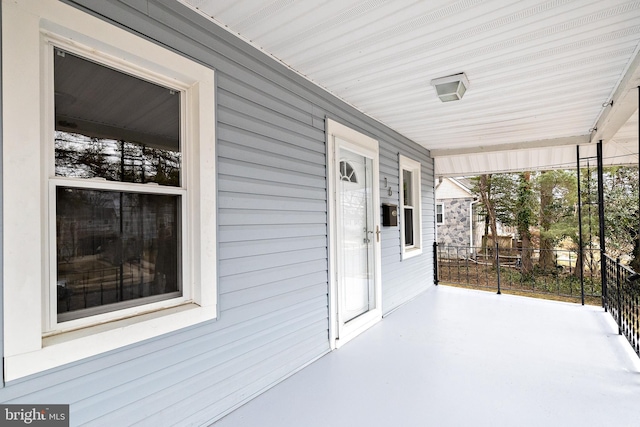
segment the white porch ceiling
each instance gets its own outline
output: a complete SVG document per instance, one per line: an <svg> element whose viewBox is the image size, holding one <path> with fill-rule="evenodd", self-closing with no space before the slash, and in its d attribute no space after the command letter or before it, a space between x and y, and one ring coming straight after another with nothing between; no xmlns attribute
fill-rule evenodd
<svg viewBox="0 0 640 427"><path fill-rule="evenodd" d="M576 165L576 144L586 144L581 149L585 156L595 155L595 140L604 139L605 155L610 163L638 163L638 87L640 83L640 1L604 0L421 0L177 0L193 8L360 110L430 150L436 161L436 174L452 176L511 170L541 169ZM466 72L471 86L461 101L441 103L430 84L431 79Z"/></svg>

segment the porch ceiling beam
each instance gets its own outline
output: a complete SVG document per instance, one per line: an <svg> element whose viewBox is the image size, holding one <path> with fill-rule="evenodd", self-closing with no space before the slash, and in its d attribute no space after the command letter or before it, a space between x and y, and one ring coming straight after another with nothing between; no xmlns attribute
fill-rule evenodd
<svg viewBox="0 0 640 427"><path fill-rule="evenodd" d="M607 106L601 113L591 133L591 141L596 142L602 139L605 143L613 138L621 127L626 123L633 113L637 111L638 107L638 91L637 89L640 85L640 44L636 49L634 57L619 84L613 94L610 100L603 101L613 101L613 105Z"/></svg>
<svg viewBox="0 0 640 427"><path fill-rule="evenodd" d="M467 147L455 149L431 149L430 151L432 158L483 153L499 152L517 150L523 150L541 148L565 146L572 146L586 144L590 143L591 139L589 134L533 141L528 141L515 143Z"/></svg>

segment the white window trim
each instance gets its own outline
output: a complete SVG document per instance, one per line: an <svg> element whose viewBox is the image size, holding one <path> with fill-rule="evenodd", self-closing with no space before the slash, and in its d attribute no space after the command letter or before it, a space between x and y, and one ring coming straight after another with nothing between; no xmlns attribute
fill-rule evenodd
<svg viewBox="0 0 640 427"><path fill-rule="evenodd" d="M445 213L444 204L442 203L436 203L436 213L435 211L436 217L436 224L438 224L439 225L444 224L445 217ZM440 221L438 221L438 214L437 207L440 206L441 208L441 214L442 220Z"/></svg>
<svg viewBox="0 0 640 427"><path fill-rule="evenodd" d="M399 154L400 207L401 211L399 216L400 222L401 248L401 259L407 259L422 254L422 207L421 184L421 165L419 162ZM404 193L403 189L404 185L404 170L412 172L412 185L414 204L413 209L414 213L413 218L414 245L410 247L405 247L404 226Z"/></svg>
<svg viewBox="0 0 640 427"><path fill-rule="evenodd" d="M217 313L216 262L216 228L214 71L208 68L60 2L35 2L27 0L2 3L3 106L4 234L4 324L5 380L9 381L121 347L215 318ZM44 332L51 327L48 292L50 280L50 205L49 180L52 176L53 138L53 101L48 92L52 87L48 67L50 43L87 55L138 75L183 90L188 112L185 124L185 181L187 186L186 207L186 255L183 260L185 297L119 311L112 315L92 317L93 326L79 321L73 330L55 330L44 338Z"/></svg>
<svg viewBox="0 0 640 427"><path fill-rule="evenodd" d="M75 188L102 189L110 191L139 192L158 194L170 194L182 197L180 211L187 214L181 216L180 231L188 231L181 234L181 252L184 260L191 260L191 252L188 243L188 235L192 233L188 228L192 221L187 221L188 214L189 187L194 178L190 173L191 147L186 143L181 149L183 167L181 168L182 182L179 187L173 187L89 179L61 177L55 175L54 146L45 142L54 140L54 102L53 67L54 47L143 79L153 82L181 93L180 100L180 123L186 123L189 98L193 96L188 87L166 79L160 79L145 70L135 69L127 64L120 64L110 58L69 42L63 38L43 33L43 73L46 77L43 83L43 93L42 97L46 112L43 118L43 141L48 178L48 245L49 285L44 288L44 300L49 302L45 309L43 336L47 337L58 333L139 315L140 314L187 303L192 301L193 286L182 286L182 297L140 305L58 323L57 308L57 299L51 296L56 294L56 215L55 193L58 186L70 186ZM193 283L190 279L191 268L182 268L182 283ZM181 126L181 141L189 141L185 131L189 126Z"/></svg>

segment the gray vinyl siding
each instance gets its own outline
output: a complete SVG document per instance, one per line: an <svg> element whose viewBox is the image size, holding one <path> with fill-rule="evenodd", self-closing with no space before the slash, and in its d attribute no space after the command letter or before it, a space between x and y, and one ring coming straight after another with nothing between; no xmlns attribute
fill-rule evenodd
<svg viewBox="0 0 640 427"><path fill-rule="evenodd" d="M387 313L419 294L433 283L433 163L428 151L367 117L173 0L83 1L72 2L118 24L207 65L216 70L216 131L218 210L218 275L219 315L217 319L9 383L0 392L0 401L7 403L71 403L71 425L196 425L211 422L329 351L327 198L325 118L331 117L380 141L381 202L398 204L399 184L398 154L405 155L422 163L423 256L400 261L400 227L382 227L383 312ZM394 194L388 196L384 183L385 177Z"/></svg>
<svg viewBox="0 0 640 427"><path fill-rule="evenodd" d="M400 250L401 241L400 227L383 227L382 238L382 292L383 314L387 314L419 294L429 285L433 284L433 242L435 237L434 218L434 171L433 160L429 157L427 152L414 144L391 140L381 142L380 156L381 202L399 205L400 201L399 196L400 187L399 154L420 162L421 166L421 188L422 240L423 248L422 255L402 260ZM384 186L384 178L392 189L392 194L390 197Z"/></svg>

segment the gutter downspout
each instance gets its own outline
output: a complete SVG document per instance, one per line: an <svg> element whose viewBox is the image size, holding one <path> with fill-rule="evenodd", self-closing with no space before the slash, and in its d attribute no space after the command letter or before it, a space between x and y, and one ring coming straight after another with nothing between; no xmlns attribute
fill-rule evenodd
<svg viewBox="0 0 640 427"><path fill-rule="evenodd" d="M470 251L473 252L474 250L474 226L473 228L474 220L473 209L474 205L478 203L480 201L476 199L476 200L471 201L469 205L470 211L470 221L469 219L470 225Z"/></svg>

